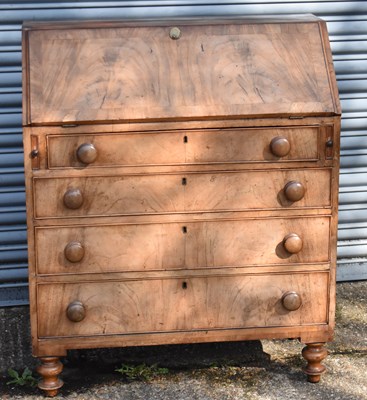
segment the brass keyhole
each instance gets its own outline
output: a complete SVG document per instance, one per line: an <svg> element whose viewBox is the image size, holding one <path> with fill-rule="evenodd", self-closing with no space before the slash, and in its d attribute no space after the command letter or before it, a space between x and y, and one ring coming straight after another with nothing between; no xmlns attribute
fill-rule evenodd
<svg viewBox="0 0 367 400"><path fill-rule="evenodd" d="M39 153L39 150L37 149L35 149L31 151L31 158L35 158L38 157Z"/></svg>
<svg viewBox="0 0 367 400"><path fill-rule="evenodd" d="M187 282L184 281L182 284L182 288L185 289L187 289Z"/></svg>

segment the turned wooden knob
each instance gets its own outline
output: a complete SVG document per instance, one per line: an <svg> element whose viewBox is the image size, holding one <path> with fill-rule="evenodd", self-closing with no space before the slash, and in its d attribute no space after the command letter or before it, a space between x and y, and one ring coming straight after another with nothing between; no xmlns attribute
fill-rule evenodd
<svg viewBox="0 0 367 400"><path fill-rule="evenodd" d="M74 301L68 305L66 312L68 319L73 322L79 322L83 320L85 318L86 314L86 310L83 304L79 301Z"/></svg>
<svg viewBox="0 0 367 400"><path fill-rule="evenodd" d="M83 196L80 190L81 189L75 188L77 189L70 189L65 192L63 199L64 204L67 208L72 209L76 209L80 208L83 203Z"/></svg>
<svg viewBox="0 0 367 400"><path fill-rule="evenodd" d="M85 143L81 145L80 145L77 150L77 157L79 161L85 164L90 164L94 162L96 160L97 156L97 151L95 147L92 143Z"/></svg>
<svg viewBox="0 0 367 400"><path fill-rule="evenodd" d="M274 155L278 157L283 157L287 155L290 151L290 144L288 140L284 137L280 136L277 136L271 140L270 147L270 149L273 154Z"/></svg>
<svg viewBox="0 0 367 400"><path fill-rule="evenodd" d="M76 241L72 241L67 244L64 250L64 254L66 259L71 262L75 263L80 261L83 259L85 252L83 245L80 242Z"/></svg>
<svg viewBox="0 0 367 400"><path fill-rule="evenodd" d="M291 292L287 292L283 295L281 300L282 302L283 307L289 311L294 311L299 309L302 304L302 301L300 296L297 292L289 291Z"/></svg>
<svg viewBox="0 0 367 400"><path fill-rule="evenodd" d="M291 233L287 235L286 235L283 240L283 245L286 251L292 254L296 254L300 252L301 251L303 246L303 242L301 238L295 233Z"/></svg>
<svg viewBox="0 0 367 400"><path fill-rule="evenodd" d="M301 183L297 181L291 181L286 184L284 188L284 192L285 196L289 201L294 202L301 200L304 196L305 192L305 188L302 183Z"/></svg>

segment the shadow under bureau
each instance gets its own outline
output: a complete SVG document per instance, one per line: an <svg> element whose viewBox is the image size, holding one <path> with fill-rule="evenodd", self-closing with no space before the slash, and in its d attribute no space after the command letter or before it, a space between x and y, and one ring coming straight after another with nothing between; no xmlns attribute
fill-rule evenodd
<svg viewBox="0 0 367 400"><path fill-rule="evenodd" d="M39 387L52 397L63 384L58 376L63 367L59 360L70 349L279 338L298 338L307 345L302 353L307 361L305 371L310 382L317 382L325 368L320 362L327 354L323 344L332 339L334 323L340 108L325 22L310 15L298 16L220 20L37 22L23 25L23 115L29 254L29 278L33 355L41 359Z"/></svg>

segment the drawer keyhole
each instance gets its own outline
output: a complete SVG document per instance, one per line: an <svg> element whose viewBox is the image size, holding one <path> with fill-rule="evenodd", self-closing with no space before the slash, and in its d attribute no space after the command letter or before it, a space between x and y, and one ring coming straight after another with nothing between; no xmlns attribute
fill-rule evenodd
<svg viewBox="0 0 367 400"><path fill-rule="evenodd" d="M187 232L187 227L185 226L182 227L182 231L185 235Z"/></svg>
<svg viewBox="0 0 367 400"><path fill-rule="evenodd" d="M186 185L187 183L187 179L186 178L182 178L182 185Z"/></svg>
<svg viewBox="0 0 367 400"><path fill-rule="evenodd" d="M187 289L187 282L184 281L182 284L182 288L185 289Z"/></svg>

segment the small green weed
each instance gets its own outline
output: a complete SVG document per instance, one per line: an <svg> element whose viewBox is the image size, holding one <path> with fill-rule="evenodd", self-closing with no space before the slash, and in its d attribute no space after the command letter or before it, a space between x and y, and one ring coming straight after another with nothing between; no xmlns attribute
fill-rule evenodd
<svg viewBox="0 0 367 400"><path fill-rule="evenodd" d="M37 379L32 376L32 374L31 370L27 367L26 367L23 372L24 373L20 374L15 370L11 368L8 369L8 374L10 378L13 378L7 382L7 385L24 386L28 386L35 387L37 384Z"/></svg>
<svg viewBox="0 0 367 400"><path fill-rule="evenodd" d="M121 368L114 370L120 373L128 379L131 380L148 381L156 377L168 374L169 370L165 368L158 367L156 363L150 366L143 364L133 366L122 364Z"/></svg>

